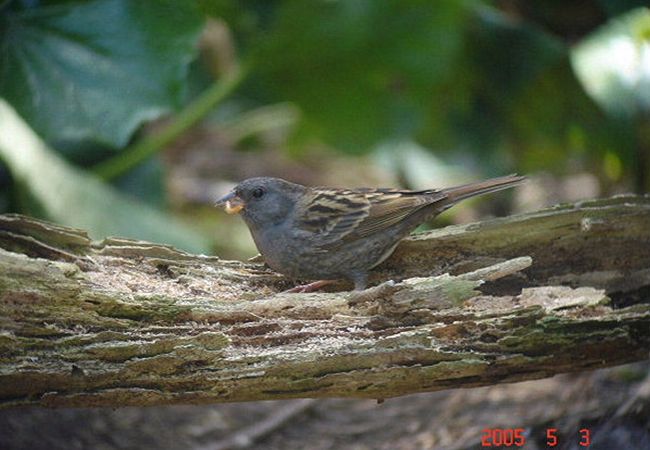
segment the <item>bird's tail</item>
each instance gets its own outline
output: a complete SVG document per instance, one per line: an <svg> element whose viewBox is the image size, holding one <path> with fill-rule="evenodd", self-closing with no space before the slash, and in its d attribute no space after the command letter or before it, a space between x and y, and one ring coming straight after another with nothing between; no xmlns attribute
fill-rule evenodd
<svg viewBox="0 0 650 450"><path fill-rule="evenodd" d="M522 183L527 178L513 174L479 182L471 183L454 187L443 189L442 193L446 195L446 202L450 206L464 199L475 196L494 192L510 188Z"/></svg>

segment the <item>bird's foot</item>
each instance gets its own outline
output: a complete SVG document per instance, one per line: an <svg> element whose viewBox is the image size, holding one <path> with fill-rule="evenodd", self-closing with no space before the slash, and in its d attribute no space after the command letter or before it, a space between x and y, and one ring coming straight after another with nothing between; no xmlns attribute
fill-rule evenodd
<svg viewBox="0 0 650 450"><path fill-rule="evenodd" d="M283 292L288 293L307 293L316 291L325 286L331 284L335 282L335 280L320 280L311 283L297 286Z"/></svg>

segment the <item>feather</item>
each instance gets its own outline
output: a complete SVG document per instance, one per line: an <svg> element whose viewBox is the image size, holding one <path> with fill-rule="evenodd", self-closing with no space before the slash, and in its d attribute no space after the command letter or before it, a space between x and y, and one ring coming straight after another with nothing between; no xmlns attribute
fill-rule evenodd
<svg viewBox="0 0 650 450"><path fill-rule="evenodd" d="M349 241L361 238L387 229L403 220L414 212L443 198L439 192L434 190L416 191L389 189L341 189L315 188L300 209L303 213L296 221L298 228L313 234L318 246L323 249L330 249Z"/></svg>

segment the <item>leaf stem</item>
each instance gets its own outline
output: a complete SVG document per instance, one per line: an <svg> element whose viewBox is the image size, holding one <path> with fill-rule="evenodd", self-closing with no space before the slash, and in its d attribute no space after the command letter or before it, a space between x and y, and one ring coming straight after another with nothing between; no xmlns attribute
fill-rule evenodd
<svg viewBox="0 0 650 450"><path fill-rule="evenodd" d="M188 129L197 123L238 87L248 71L241 67L232 70L224 75L179 113L173 121L159 133L145 137L131 147L126 149L118 155L96 165L93 170L98 176L105 180L111 180L127 172L174 141Z"/></svg>

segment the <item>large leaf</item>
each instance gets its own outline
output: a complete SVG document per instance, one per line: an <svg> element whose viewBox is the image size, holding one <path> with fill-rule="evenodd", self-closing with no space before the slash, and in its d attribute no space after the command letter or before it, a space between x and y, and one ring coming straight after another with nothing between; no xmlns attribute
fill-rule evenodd
<svg viewBox="0 0 650 450"><path fill-rule="evenodd" d="M572 64L586 91L608 112L619 117L633 117L642 112L650 112L650 8L639 8L611 20L574 48L572 52Z"/></svg>
<svg viewBox="0 0 650 450"><path fill-rule="evenodd" d="M131 1L127 0L96 0L82 3L72 2L17 11L12 8L0 15L0 95L9 101L37 132L49 142L74 142L90 140L115 147L124 146L136 128L144 121L155 118L175 107L181 100L187 67L195 53L195 45L203 22L193 3L170 0Z"/></svg>
<svg viewBox="0 0 650 450"><path fill-rule="evenodd" d="M503 155L499 155L497 151L514 133L520 141L526 142L528 137L518 129L513 129L513 107L523 102L531 101L529 89L542 79L566 57L566 49L559 39L528 23L513 18L494 8L480 5L474 8L474 13L470 18L467 32L464 64L457 72L453 85L464 78L465 90L441 104L436 103L434 107L443 107L447 109L441 121L454 137L457 147L475 154L486 168L485 173L495 173L509 164ZM538 100L544 104L546 111L559 109L565 101L559 96L547 96ZM556 125L561 119L547 113L543 119ZM430 145L436 147L433 139Z"/></svg>
<svg viewBox="0 0 650 450"><path fill-rule="evenodd" d="M370 150L381 142L414 139L430 148L469 148L476 153L488 155L508 132L508 103L566 55L566 48L560 41L542 30L511 18L479 1L402 1L306 2L294 0L280 4L266 31L262 32L253 56L259 59L249 93L260 97L263 102L271 100L294 101L303 111L297 137L317 138L346 151L361 152Z"/></svg>
<svg viewBox="0 0 650 450"><path fill-rule="evenodd" d="M114 189L88 174L69 165L45 145L6 102L0 99L0 158L7 164L14 178L27 193L34 200L44 216L59 223L87 229L92 237L97 239L109 236L122 236L170 244L191 252L207 252L210 241L191 228L147 205L124 196Z"/></svg>
<svg viewBox="0 0 650 450"><path fill-rule="evenodd" d="M464 19L470 12L465 2L447 0L438 2L398 1L307 2L294 0L282 3L276 12L276 17L268 32L262 34L257 51L257 86L269 99L295 101L304 113L300 126L302 135L322 139L348 151L362 152L388 137L411 136L434 122L443 113L440 108L431 108L437 92L457 75L459 51L463 45Z"/></svg>

